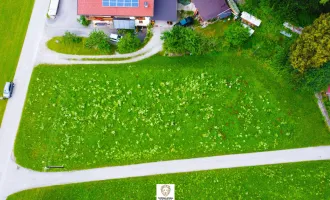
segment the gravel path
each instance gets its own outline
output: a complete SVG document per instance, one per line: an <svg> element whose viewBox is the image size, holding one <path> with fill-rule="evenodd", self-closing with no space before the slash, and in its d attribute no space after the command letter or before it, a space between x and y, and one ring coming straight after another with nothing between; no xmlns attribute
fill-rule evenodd
<svg viewBox="0 0 330 200"><path fill-rule="evenodd" d="M200 158L168 161L140 164L124 166L99 168L94 169L68 172L50 172L46 173L38 172L22 168L17 169L17 165L12 161L10 164L9 177L14 177L7 181L5 186L3 188L3 192L0 198L3 199L9 194L26 189L46 186L93 181L123 178L164 174L209 170L216 169L242 167L284 163L320 160L330 160L330 146L324 146L322 147L315 147L285 150L252 153L228 155L211 157Z"/></svg>
<svg viewBox="0 0 330 200"><path fill-rule="evenodd" d="M318 101L318 105L322 114L329 129L330 129L330 120L329 113L328 113L326 108L322 100L322 95L320 93L316 93L315 95Z"/></svg>

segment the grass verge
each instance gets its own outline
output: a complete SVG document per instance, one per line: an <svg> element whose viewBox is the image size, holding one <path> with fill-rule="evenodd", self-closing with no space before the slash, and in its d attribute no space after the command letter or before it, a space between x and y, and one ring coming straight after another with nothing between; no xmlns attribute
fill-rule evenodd
<svg viewBox="0 0 330 200"><path fill-rule="evenodd" d="M30 18L34 3L34 0L27 0L21 1L7 0L2 2L1 1L0 12L0 26L2 27L0 30L0 53L1 57L0 62L0 91L2 96L3 89L5 82L13 80L15 72L18 62L21 51L28 26ZM0 100L0 126L2 120L6 105L7 100ZM14 33L15 37L12 37Z"/></svg>
<svg viewBox="0 0 330 200"><path fill-rule="evenodd" d="M82 42L78 43L65 44L62 37L55 37L53 38L47 42L47 47L52 50L56 52L65 54L82 55L109 55L114 54L115 50L115 46L113 45L111 45L111 51L106 53L97 49L90 49L85 47L85 42L87 38L82 37Z"/></svg>
<svg viewBox="0 0 330 200"><path fill-rule="evenodd" d="M316 161L312 162L250 167L226 169L198 172L163 175L144 177L113 180L64 185L33 189L20 192L9 196L8 200L36 200L43 199L47 200L58 199L64 200L68 199L103 199L106 197L110 199L153 199L156 195L156 184L175 184L175 197L178 199L272 199L276 200L283 199L328 199L330 195L329 183L330 183L330 161Z"/></svg>
<svg viewBox="0 0 330 200"><path fill-rule="evenodd" d="M264 64L248 57L235 55L229 52L196 57L189 56L171 58L156 56L139 62L122 65L85 65L64 67L48 66L43 65L36 68L33 74L15 146L16 161L25 167L41 171L48 165L64 165L66 170L81 169L117 165L226 154L272 150L330 144L330 135L324 124L313 95L292 90L287 81L275 76L269 72Z"/></svg>
<svg viewBox="0 0 330 200"><path fill-rule="evenodd" d="M201 33L206 36L211 37L222 37L224 36L224 32L228 27L232 22L233 24L233 20L220 20L216 22L207 26L208 27L202 28L201 26L197 26L196 25L195 30Z"/></svg>

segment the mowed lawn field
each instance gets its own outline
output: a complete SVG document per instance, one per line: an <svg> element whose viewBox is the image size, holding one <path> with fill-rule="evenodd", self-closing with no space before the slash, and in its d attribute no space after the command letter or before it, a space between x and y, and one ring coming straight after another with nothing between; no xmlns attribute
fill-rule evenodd
<svg viewBox="0 0 330 200"><path fill-rule="evenodd" d="M13 80L16 68L25 37L27 29L34 3L34 0L26 0L22 1L12 0L1 1L0 12L0 36L0 53L1 57L0 62L0 96L2 96L4 86L5 82ZM7 101L0 101L0 126L2 120L6 104Z"/></svg>
<svg viewBox="0 0 330 200"><path fill-rule="evenodd" d="M215 199L219 200L236 199L272 199L276 200L293 199L307 199L311 200L322 199L329 199L330 195L330 161L317 161L311 162L265 166L225 169L208 171L155 176L134 178L113 180L75 184L41 188L24 191L9 196L8 200L66 200L77 199L81 200L116 199L153 199L156 195L156 184L175 184L175 197L178 199Z"/></svg>
<svg viewBox="0 0 330 200"><path fill-rule="evenodd" d="M74 66L38 66L33 74L15 146L15 154L17 163L25 167L41 171L48 165L65 165L64 170L69 170L177 159L239 153L303 147L330 144L330 135L316 104L313 94L300 93L291 89L285 81L269 72L266 66L259 62L243 56L234 56L231 52L197 57L190 56L173 58L156 56L137 63L120 65Z"/></svg>

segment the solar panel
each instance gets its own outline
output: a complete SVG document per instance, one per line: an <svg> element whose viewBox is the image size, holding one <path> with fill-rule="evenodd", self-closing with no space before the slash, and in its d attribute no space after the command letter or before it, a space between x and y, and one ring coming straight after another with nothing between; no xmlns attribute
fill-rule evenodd
<svg viewBox="0 0 330 200"><path fill-rule="evenodd" d="M102 0L102 6L107 7L139 7L139 0Z"/></svg>

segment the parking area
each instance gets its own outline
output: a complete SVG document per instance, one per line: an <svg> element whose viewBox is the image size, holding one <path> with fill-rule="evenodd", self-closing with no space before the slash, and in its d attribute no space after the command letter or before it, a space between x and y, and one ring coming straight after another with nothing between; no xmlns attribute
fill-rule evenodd
<svg viewBox="0 0 330 200"><path fill-rule="evenodd" d="M92 23L87 27L83 26L77 21L79 17L77 14L77 0L60 0L58 11L55 19L48 18L46 22L46 28L45 33L47 38L51 38L57 36L62 36L67 30L78 35L78 36L82 36L87 37L89 33L96 29L104 31L105 33L109 35L112 33L118 33L117 29L111 28L108 26L102 26L94 27ZM136 34L142 42L146 35L147 28L144 28Z"/></svg>
<svg viewBox="0 0 330 200"><path fill-rule="evenodd" d="M60 0L58 11L55 19L50 19L52 18L47 19L46 24L46 28L45 32L47 37L61 36L62 35L67 31L69 31L76 34L80 36L88 36L90 32L94 30L95 29L103 30L104 32L108 34L113 33L117 33L117 29L112 29L108 27L94 27L92 24L87 27L83 26L76 20L80 17L77 14L77 0Z"/></svg>

